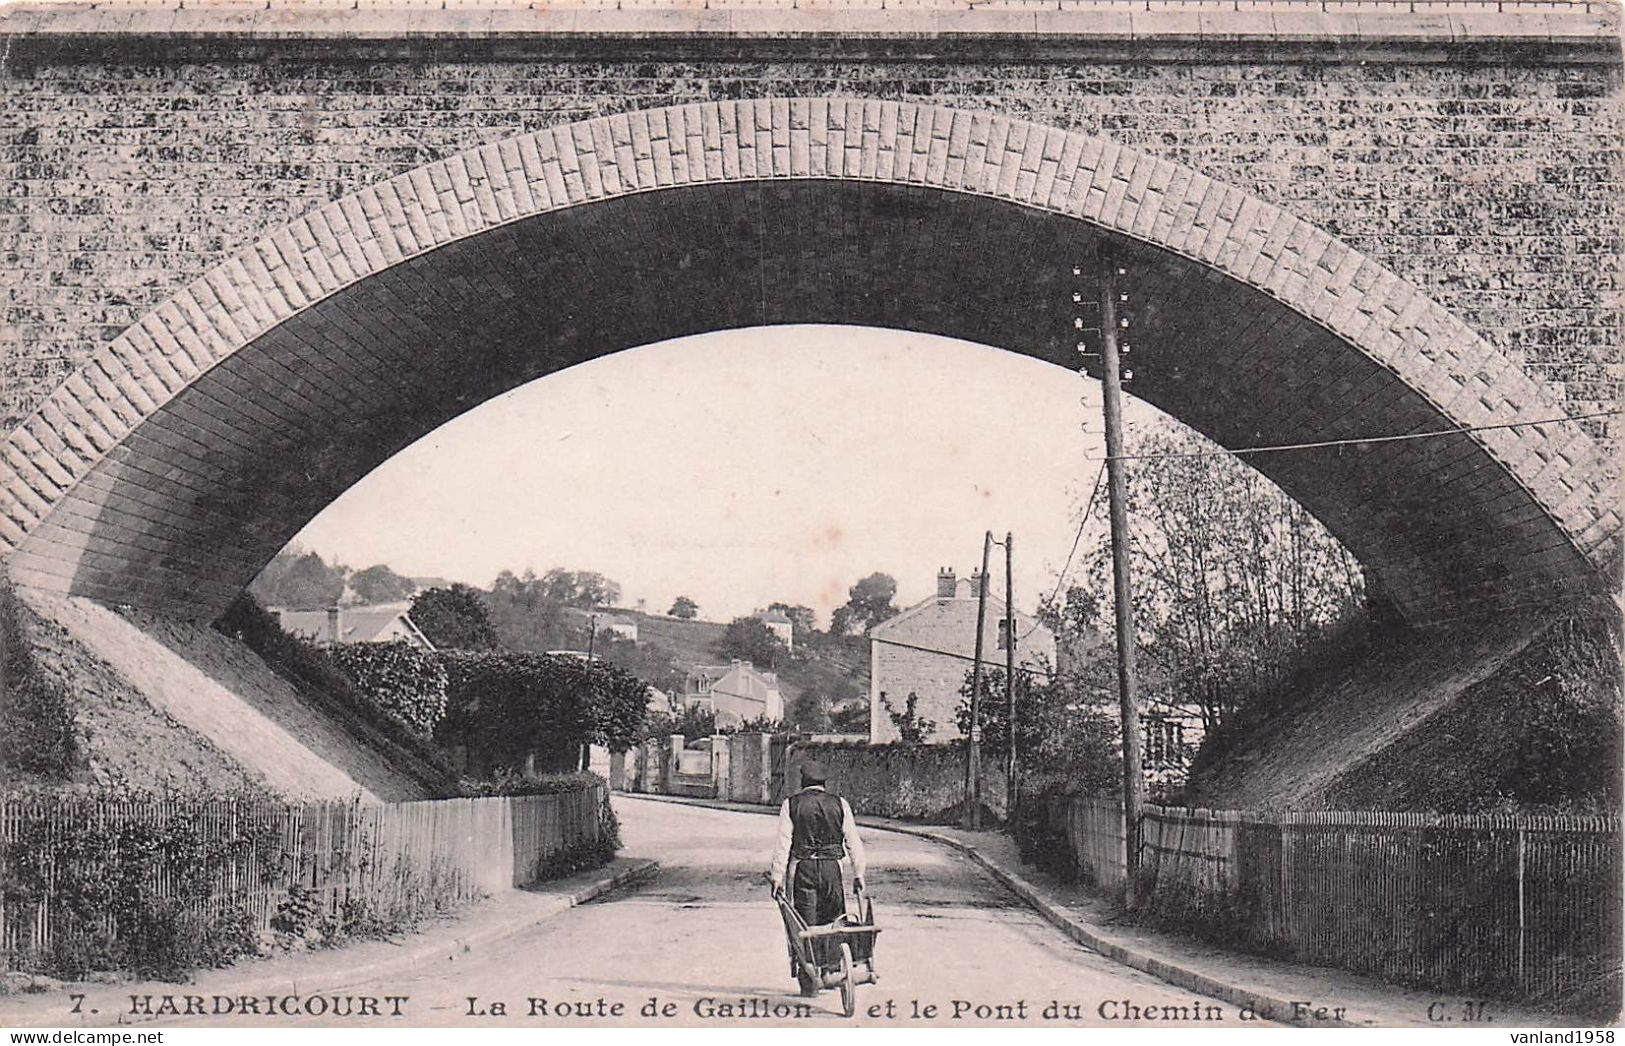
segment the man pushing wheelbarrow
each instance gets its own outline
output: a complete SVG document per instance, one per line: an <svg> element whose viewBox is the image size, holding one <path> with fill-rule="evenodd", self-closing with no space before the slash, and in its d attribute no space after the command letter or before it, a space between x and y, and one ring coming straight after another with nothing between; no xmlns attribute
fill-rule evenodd
<svg viewBox="0 0 1625 1046"><path fill-rule="evenodd" d="M826 789L827 773L819 761L809 760L801 765L802 789L781 804L778 839L770 875L774 893L784 919L792 967L804 996L816 995L820 989L840 987L845 1012L850 1017L855 1011L855 985L875 981L873 953L876 929L864 885L867 859L849 803ZM840 861L850 857L858 912L848 915ZM866 973L856 970L858 962L866 965Z"/></svg>

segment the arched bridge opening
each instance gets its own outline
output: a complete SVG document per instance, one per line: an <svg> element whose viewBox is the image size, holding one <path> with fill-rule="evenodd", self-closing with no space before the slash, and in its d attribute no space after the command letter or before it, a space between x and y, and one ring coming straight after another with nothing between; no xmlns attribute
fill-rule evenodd
<svg viewBox="0 0 1625 1046"><path fill-rule="evenodd" d="M1182 166L1090 137L988 114L862 100L783 99L647 110L506 140L426 166L321 208L230 259L106 346L9 437L0 460L0 541L18 583L201 618L216 614L311 517L370 470L424 433L491 397L558 370L616 351L705 331L778 324L850 324L947 335L1075 367L1074 268L1109 243L1125 271L1137 395L1230 448L1332 442L1393 433L1453 435L1253 454L1247 459L1326 524L1377 578L1407 617L1420 622L1550 602L1607 589L1618 532L1601 449L1574 423L1503 426L1558 417L1564 412L1540 385L1414 286L1299 218Z"/></svg>

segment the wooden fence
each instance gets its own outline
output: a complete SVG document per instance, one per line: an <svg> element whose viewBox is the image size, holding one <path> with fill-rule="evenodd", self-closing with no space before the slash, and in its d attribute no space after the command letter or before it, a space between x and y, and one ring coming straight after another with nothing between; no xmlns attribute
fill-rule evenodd
<svg viewBox="0 0 1625 1046"><path fill-rule="evenodd" d="M85 913L105 894L105 904L90 921L89 931L117 935L122 924L115 908L133 903L150 909L171 908L207 923L218 915L240 913L262 931L295 901L320 917L359 911L386 924L408 921L501 890L536 882L556 854L598 843L604 789L596 785L579 792L539 796L450 799L377 805L343 802L284 804L268 801L0 800L0 967L29 968L64 934L87 930Z"/></svg>
<svg viewBox="0 0 1625 1046"><path fill-rule="evenodd" d="M1102 800L1078 798L1054 804L1051 808L1051 815L1059 829L1066 835L1073 860L1087 882L1111 893L1120 894L1125 884L1125 835L1121 805Z"/></svg>
<svg viewBox="0 0 1625 1046"><path fill-rule="evenodd" d="M1139 849L1150 913L1258 952L1376 975L1392 982L1529 999L1574 1002L1619 996L1621 959L1621 819L1613 816L1442 815L1375 812L1316 812L1275 814L1146 806ZM1066 833L1074 861L1089 879L1114 891L1124 885L1124 831L1120 804L1106 800L1072 799L1054 802L1048 813L1052 825Z"/></svg>

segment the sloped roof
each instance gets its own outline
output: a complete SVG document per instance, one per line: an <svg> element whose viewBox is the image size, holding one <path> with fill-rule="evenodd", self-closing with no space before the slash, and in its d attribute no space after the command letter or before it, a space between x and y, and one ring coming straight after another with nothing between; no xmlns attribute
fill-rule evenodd
<svg viewBox="0 0 1625 1046"><path fill-rule="evenodd" d="M341 608L339 642L352 643L375 641L393 621L400 620L405 628L426 647L433 650L433 645L408 616L409 604L402 602L365 606L349 606ZM323 639L326 635L328 610L280 610L279 614L281 625L287 632L313 639Z"/></svg>
<svg viewBox="0 0 1625 1046"><path fill-rule="evenodd" d="M769 693L778 690L776 676L771 673L762 673L749 664L740 663L729 666L727 672L711 686L711 693L767 704Z"/></svg>
<svg viewBox="0 0 1625 1046"><path fill-rule="evenodd" d="M972 598L932 596L869 629L867 635L875 641L901 640L911 636L918 638L931 637L934 648L950 654L972 656L974 652L976 600ZM1017 610L1015 614L1019 653L1024 662L1034 652L1053 652L1055 639L1051 631L1029 615ZM1004 617L1004 603L990 593L987 598L986 619L990 624ZM949 636L941 635L947 629Z"/></svg>

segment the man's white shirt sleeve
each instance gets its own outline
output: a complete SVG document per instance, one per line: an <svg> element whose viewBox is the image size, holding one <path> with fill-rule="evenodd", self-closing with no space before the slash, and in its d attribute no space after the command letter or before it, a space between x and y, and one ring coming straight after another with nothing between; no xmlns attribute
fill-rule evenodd
<svg viewBox="0 0 1625 1046"><path fill-rule="evenodd" d="M778 838L771 868L772 882L783 886L790 856L793 836L793 824L789 809L789 803L786 799L781 805L778 822Z"/></svg>
<svg viewBox="0 0 1625 1046"><path fill-rule="evenodd" d="M854 876L859 879L866 879L866 857L852 810L844 796L840 801L843 813L843 841L848 854L852 862ZM788 823L787 808L784 820Z"/></svg>

